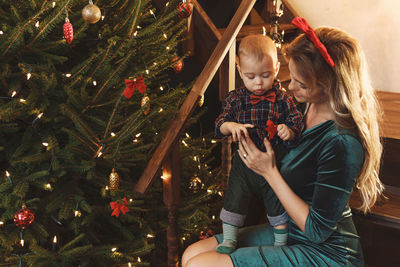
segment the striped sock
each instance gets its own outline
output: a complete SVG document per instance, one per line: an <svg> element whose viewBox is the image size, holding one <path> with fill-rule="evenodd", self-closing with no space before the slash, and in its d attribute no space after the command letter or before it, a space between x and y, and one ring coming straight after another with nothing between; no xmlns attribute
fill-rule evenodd
<svg viewBox="0 0 400 267"><path fill-rule="evenodd" d="M274 246L282 246L287 244L288 233L288 229L286 228L282 229L278 229L274 227L273 229L275 241L274 242Z"/></svg>
<svg viewBox="0 0 400 267"><path fill-rule="evenodd" d="M222 243L218 245L216 251L223 254L229 254L236 250L237 241L238 229L240 229L236 226L225 223L224 222L222 226L223 230L223 234L224 238Z"/></svg>

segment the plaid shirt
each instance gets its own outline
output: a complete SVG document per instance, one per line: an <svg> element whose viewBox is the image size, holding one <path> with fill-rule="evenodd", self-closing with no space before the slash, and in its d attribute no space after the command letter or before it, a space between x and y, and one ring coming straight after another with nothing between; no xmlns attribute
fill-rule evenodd
<svg viewBox="0 0 400 267"><path fill-rule="evenodd" d="M276 134L271 141L272 146L282 142L283 144L288 145L293 144L293 141L300 137L303 126L303 117L301 113L297 108L292 98L286 93L279 89L281 86L279 82L275 81L272 90L276 91L276 99L274 103L265 100L253 105L250 102L250 98L251 92L245 88L240 88L230 92L224 102L221 114L216 118L215 127L216 136L220 138L225 137L220 131L221 125L225 122L235 122L243 124L250 124L254 125L255 130L249 129L250 136L255 144L261 149L265 151L265 148L263 142L264 138L267 137L266 126L267 121L270 120L275 124L286 124L295 134L295 139L287 141L282 141Z"/></svg>

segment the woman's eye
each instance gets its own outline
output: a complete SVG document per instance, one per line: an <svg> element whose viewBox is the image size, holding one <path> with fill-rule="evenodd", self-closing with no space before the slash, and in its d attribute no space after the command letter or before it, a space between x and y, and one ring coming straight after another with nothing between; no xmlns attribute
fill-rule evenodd
<svg viewBox="0 0 400 267"><path fill-rule="evenodd" d="M270 75L264 75L261 77L266 78L270 78Z"/></svg>

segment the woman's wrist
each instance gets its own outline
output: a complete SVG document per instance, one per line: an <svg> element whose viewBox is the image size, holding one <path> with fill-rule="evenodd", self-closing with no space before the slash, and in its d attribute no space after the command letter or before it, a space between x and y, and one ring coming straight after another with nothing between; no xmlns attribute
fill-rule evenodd
<svg viewBox="0 0 400 267"><path fill-rule="evenodd" d="M272 179L278 175L279 175L279 171L277 167L275 166L267 170L263 176L267 181L269 183L270 183Z"/></svg>

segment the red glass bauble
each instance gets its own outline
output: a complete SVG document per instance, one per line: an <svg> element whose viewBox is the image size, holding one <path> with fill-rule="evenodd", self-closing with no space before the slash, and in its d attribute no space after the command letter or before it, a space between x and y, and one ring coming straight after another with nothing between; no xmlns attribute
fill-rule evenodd
<svg viewBox="0 0 400 267"><path fill-rule="evenodd" d="M31 210L26 208L27 207L23 207L23 208L17 211L14 215L14 223L20 228L24 229L31 224L34 220L34 214Z"/></svg>
<svg viewBox="0 0 400 267"><path fill-rule="evenodd" d="M191 5L185 2L182 2L178 7L178 13L181 18L186 18L190 16L192 12L192 7L190 6Z"/></svg>
<svg viewBox="0 0 400 267"><path fill-rule="evenodd" d="M174 64L173 63L173 68L175 72L176 73L177 73L181 72L183 68L183 63L181 59L180 61L178 57L174 57L176 58L172 59L172 61Z"/></svg>

